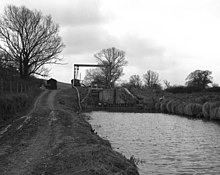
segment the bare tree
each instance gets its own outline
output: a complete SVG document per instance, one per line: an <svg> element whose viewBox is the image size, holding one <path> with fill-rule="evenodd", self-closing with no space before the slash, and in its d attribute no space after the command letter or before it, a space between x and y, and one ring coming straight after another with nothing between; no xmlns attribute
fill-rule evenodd
<svg viewBox="0 0 220 175"><path fill-rule="evenodd" d="M86 70L86 74L84 78L83 83L88 86L92 84L93 83L100 85L98 86L103 86L104 84L105 77L102 74L100 68L96 68L94 69L90 69Z"/></svg>
<svg viewBox="0 0 220 175"><path fill-rule="evenodd" d="M115 82L123 75L123 65L124 67L127 63L127 61L125 59L125 52L116 48L112 47L113 48L104 49L98 53L97 52L94 56L97 58L98 64L103 65L104 65L104 67L100 67L102 73L105 77L105 83L108 88L114 87Z"/></svg>
<svg viewBox="0 0 220 175"><path fill-rule="evenodd" d="M56 63L61 60L58 55L62 50L64 46L62 42L61 38L58 34L59 26L53 22L51 16L43 16L41 12L36 10L32 11L25 7L17 7L13 5L10 5L5 8L4 14L0 20L0 41L4 44L0 45L0 49L10 55L11 60L7 60L11 62L18 68L21 78L28 78L30 75L35 74L44 75L45 71L44 65L49 64Z"/></svg>
<svg viewBox="0 0 220 175"><path fill-rule="evenodd" d="M167 89L168 88L171 86L169 81L167 80L163 80L164 83Z"/></svg>
<svg viewBox="0 0 220 175"><path fill-rule="evenodd" d="M129 85L140 88L142 86L142 82L139 75L132 75L131 77L130 75L129 81Z"/></svg>
<svg viewBox="0 0 220 175"><path fill-rule="evenodd" d="M159 84L160 86L159 74L153 71L149 70L148 70L146 74L143 75L144 83L145 81L145 86L148 88L153 88L158 86Z"/></svg>

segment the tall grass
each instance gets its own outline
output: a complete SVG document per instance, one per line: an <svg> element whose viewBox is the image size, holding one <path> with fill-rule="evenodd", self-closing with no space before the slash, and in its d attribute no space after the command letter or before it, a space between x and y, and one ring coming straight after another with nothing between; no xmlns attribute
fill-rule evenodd
<svg viewBox="0 0 220 175"><path fill-rule="evenodd" d="M14 119L15 118L26 113L29 109L33 103L34 99L38 96L41 91L40 86L40 84L42 81L38 79L30 79L27 81L17 79L16 82L28 84L30 88L29 89L28 91L24 91L16 93L14 92L4 92L4 93L0 95L0 126L3 125L4 125L4 123ZM7 82L11 82L9 81L4 81Z"/></svg>

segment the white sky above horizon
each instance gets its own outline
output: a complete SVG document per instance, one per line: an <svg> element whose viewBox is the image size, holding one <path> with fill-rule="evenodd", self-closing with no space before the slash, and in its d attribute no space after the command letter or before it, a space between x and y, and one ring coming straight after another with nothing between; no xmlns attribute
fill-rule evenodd
<svg viewBox="0 0 220 175"><path fill-rule="evenodd" d="M120 79L128 80L130 76L135 74L141 76L149 70L158 72L162 83L164 78L173 84L183 85L188 74L197 69L213 71L212 75L216 83L220 84L220 69L218 69L220 52L220 1L216 0L61 0L0 0L0 12L2 15L5 5L10 4L19 6L24 5L29 8L40 10L45 15L51 14L54 22L60 24L60 34L66 46L61 55L65 65L53 65L49 66L51 70L50 76L60 81L69 83L73 76L73 64L82 63L97 63L93 55L105 48L114 47L125 51L128 64L124 69L124 76ZM81 69L82 78L85 73L85 69Z"/></svg>

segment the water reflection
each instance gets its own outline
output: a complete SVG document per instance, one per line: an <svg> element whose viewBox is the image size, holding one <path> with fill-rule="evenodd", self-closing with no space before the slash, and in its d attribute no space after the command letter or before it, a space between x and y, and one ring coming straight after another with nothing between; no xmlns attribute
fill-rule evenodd
<svg viewBox="0 0 220 175"><path fill-rule="evenodd" d="M89 114L92 118L91 123L100 136L105 137L111 141L113 147L130 159L132 155L140 160L138 165L141 174L153 174L157 175L162 174L213 174L213 175L220 174L220 127L218 124L211 122L205 122L201 120L192 120L187 118L170 115L160 114L145 114L123 113L94 112Z"/></svg>

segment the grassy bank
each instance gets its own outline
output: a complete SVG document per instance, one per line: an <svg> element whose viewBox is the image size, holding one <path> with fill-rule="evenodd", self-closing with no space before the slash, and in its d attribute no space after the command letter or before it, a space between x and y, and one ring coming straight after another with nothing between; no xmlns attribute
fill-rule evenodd
<svg viewBox="0 0 220 175"><path fill-rule="evenodd" d="M27 113L32 106L33 103L37 96L41 93L41 89L39 88L35 88L26 93L11 93L1 94L0 99L0 127L6 123L18 117Z"/></svg>
<svg viewBox="0 0 220 175"><path fill-rule="evenodd" d="M79 175L88 174L104 175L111 174L115 174L134 175L139 174L136 166L133 159L129 160L119 153L113 150L109 141L105 140L97 135L92 129L91 125L86 121L86 115L74 113L78 110L78 105L76 91L73 89L68 89L66 90L62 90L57 96L57 100L59 112L59 120L63 129L62 134L66 137L62 137L62 142L57 149L57 151L55 150L52 157L50 159L51 164L47 166L48 172L52 173L55 172L59 172L65 174L64 171L73 171L73 174L81 174Z"/></svg>
<svg viewBox="0 0 220 175"><path fill-rule="evenodd" d="M173 114L186 116L194 118L202 118L210 120L220 120L220 92L205 92L183 93L172 93L164 91L158 91L151 89L129 88L130 92L138 99L139 99L139 102L142 106L146 112L159 112ZM81 96L81 99L86 96L87 92L87 88L78 88L80 92Z"/></svg>

